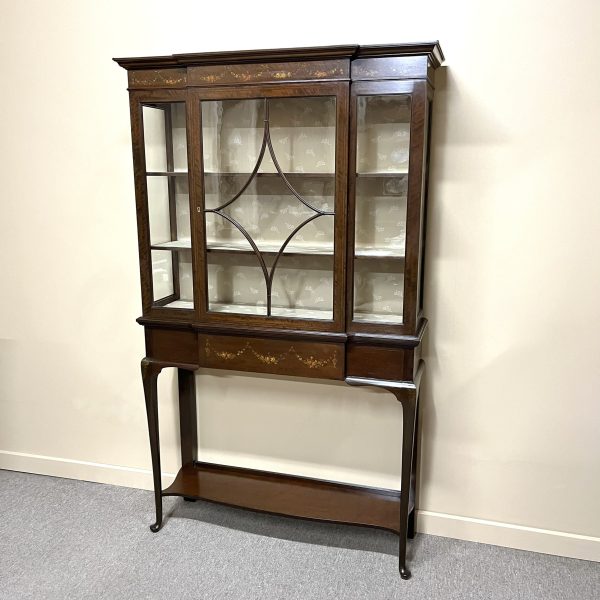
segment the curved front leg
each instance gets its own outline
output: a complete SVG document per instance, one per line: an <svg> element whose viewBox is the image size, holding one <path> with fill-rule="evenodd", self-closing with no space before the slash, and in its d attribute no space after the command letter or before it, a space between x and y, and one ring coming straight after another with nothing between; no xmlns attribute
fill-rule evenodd
<svg viewBox="0 0 600 600"><path fill-rule="evenodd" d="M401 402L403 409L403 431L402 454L400 510L399 572L402 579L408 579L412 576L406 565L407 538L414 536L414 507L411 516L413 520L412 527L409 521L410 500L412 496L414 503L415 489L415 482L412 476L415 444L415 437L418 395L416 390L390 390L395 394L397 399Z"/></svg>
<svg viewBox="0 0 600 600"><path fill-rule="evenodd" d="M158 410L157 379L159 374L162 370L163 366L145 357L141 362L141 368L145 399L151 453L156 513L156 522L150 526L151 531L158 532L162 525L162 490L159 437Z"/></svg>
<svg viewBox="0 0 600 600"><path fill-rule="evenodd" d="M414 381L391 381L354 377L348 377L345 381L350 385L379 387L392 393L402 405L403 411L403 431L400 504L399 517L399 572L402 579L409 579L412 575L406 564L407 538L414 537L414 508L416 473L416 433L419 392L419 386L424 366L423 360L421 361ZM413 504L413 510L411 514L410 510L411 499Z"/></svg>

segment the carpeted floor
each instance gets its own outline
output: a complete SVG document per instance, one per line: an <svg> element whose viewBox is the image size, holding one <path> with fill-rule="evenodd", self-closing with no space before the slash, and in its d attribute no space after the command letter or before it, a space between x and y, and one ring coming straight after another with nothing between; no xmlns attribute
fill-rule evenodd
<svg viewBox="0 0 600 600"><path fill-rule="evenodd" d="M154 535L148 528L153 516L152 494L145 491L0 470L0 599L128 599L309 600L313 599L422 600L485 599L596 600L600 599L600 564L514 550L420 534L409 546L413 579L403 582L397 574L396 535L364 528L330 525L263 515L201 502L189 503L173 498L165 499L166 519L163 530Z"/></svg>

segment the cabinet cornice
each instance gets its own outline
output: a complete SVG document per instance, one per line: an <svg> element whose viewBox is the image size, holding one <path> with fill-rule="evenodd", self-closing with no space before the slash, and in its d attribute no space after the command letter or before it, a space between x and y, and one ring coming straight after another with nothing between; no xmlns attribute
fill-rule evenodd
<svg viewBox="0 0 600 600"><path fill-rule="evenodd" d="M375 57L396 57L426 55L434 67L439 67L445 58L438 41L421 43L358 46L360 45L343 45L278 49L260 49L254 50L175 54L168 56L114 58L113 60L126 70L155 69L207 65L242 64L273 62L287 62L315 60L348 59Z"/></svg>

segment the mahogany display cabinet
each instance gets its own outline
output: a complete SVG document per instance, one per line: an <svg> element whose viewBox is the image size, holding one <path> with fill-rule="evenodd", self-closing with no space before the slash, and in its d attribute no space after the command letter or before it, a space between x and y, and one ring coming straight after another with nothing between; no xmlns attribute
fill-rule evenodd
<svg viewBox="0 0 600 600"><path fill-rule="evenodd" d="M399 534L399 567L402 578L411 576L406 564L406 541L415 535L415 487L419 388L424 366L419 349L427 322L423 315L423 286L428 154L434 71L444 59L438 42L379 46L343 46L174 55L161 57L115 59L128 73L143 312L138 321L145 329L146 353L142 367L155 489L156 521L150 528L156 533L162 526L162 497L167 496L201 499L264 512L388 529ZM198 462L195 372L199 367L337 380L356 386L375 386L389 391L403 406L401 492ZM164 367L178 368L182 467L172 485L162 490L158 426L157 377Z"/></svg>

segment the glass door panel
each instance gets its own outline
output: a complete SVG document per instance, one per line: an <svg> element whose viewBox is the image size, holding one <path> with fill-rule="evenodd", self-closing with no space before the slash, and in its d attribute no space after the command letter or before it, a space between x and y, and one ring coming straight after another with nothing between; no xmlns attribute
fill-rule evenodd
<svg viewBox="0 0 600 600"><path fill-rule="evenodd" d="M202 126L208 294L208 311L258 315L331 320L333 316L333 283L336 107L334 97L311 97L307 98L270 98L202 101Z"/></svg>
<svg viewBox="0 0 600 600"><path fill-rule="evenodd" d="M404 268L406 233L408 168L410 140L410 118L411 108L409 95L375 95L357 97L357 129L355 205L354 289L353 321L362 322L401 324L403 320Z"/></svg>
<svg viewBox="0 0 600 600"><path fill-rule="evenodd" d="M151 252L153 295L154 305L172 308L193 308L193 290L190 211L187 165L187 148L185 110L185 102L144 105L142 109L146 171L146 183Z"/></svg>

